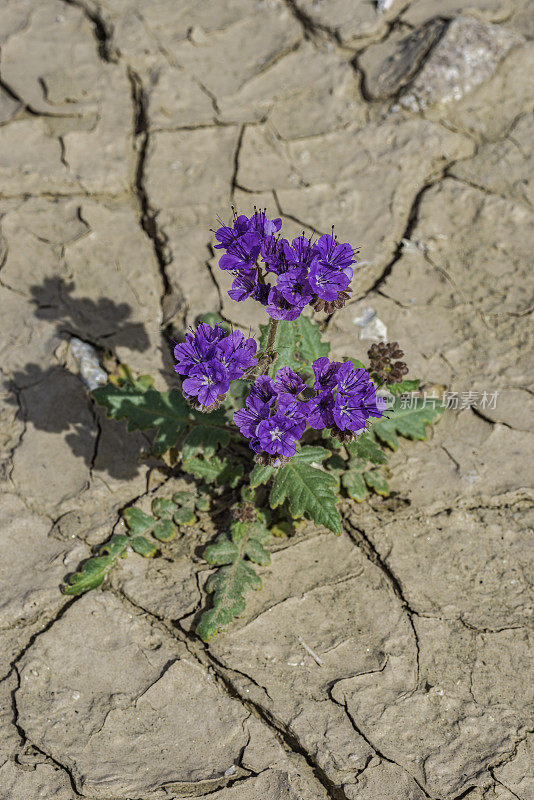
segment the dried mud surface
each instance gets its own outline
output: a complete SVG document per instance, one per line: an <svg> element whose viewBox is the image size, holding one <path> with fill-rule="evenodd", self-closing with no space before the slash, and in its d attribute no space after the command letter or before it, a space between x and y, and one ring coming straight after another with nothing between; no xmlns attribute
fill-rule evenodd
<svg viewBox="0 0 534 800"><path fill-rule="evenodd" d="M534 244L532 130L534 107L534 17L528 0L392 0L234 0L190 3L182 0L0 0L0 514L0 797L12 800L155 800L205 797L224 800L533 800L534 735L532 682L532 485L533 418L531 257ZM153 463L138 458L148 440L102 418L79 378L68 342L74 336L154 377L161 388L173 382L168 340L203 312L217 311L245 330L258 324L255 308L228 303L226 276L217 270L209 230L232 202L246 212L255 202L282 216L290 233L327 231L334 222L340 237L362 247L353 299L327 326L335 355L363 355L369 345L354 322L370 306L402 345L414 374L457 393L499 393L496 406L450 409L425 443L404 442L393 456L392 498L343 505L344 534L339 538L312 526L278 543L261 592L251 597L244 617L206 647L192 633L207 573L197 549L215 530L208 525L171 544L164 557L150 562L132 556L119 566L104 589L72 601L59 593L60 580L116 525L122 507L148 495Z"/></svg>

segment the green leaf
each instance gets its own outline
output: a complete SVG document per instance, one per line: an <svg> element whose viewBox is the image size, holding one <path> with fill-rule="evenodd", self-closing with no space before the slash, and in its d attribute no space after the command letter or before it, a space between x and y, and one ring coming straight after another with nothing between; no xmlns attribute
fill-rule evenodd
<svg viewBox="0 0 534 800"><path fill-rule="evenodd" d="M363 477L366 484L376 492L376 493L385 497L389 496L389 487L385 478L378 469L363 472Z"/></svg>
<svg viewBox="0 0 534 800"><path fill-rule="evenodd" d="M330 343L322 341L321 336L320 326L301 314L296 322L296 326L301 338L299 352L301 358L308 367L312 367L314 361L319 358L324 356L328 356L330 349Z"/></svg>
<svg viewBox="0 0 534 800"><path fill-rule="evenodd" d="M300 341L300 334L294 322L280 321L277 327L274 343L274 349L277 354L276 358L269 368L269 375L274 378L279 369L287 366L297 371L302 364L298 361L296 354ZM260 345L261 351L265 349L267 342L269 325L260 325L261 334L260 341Z"/></svg>
<svg viewBox="0 0 534 800"><path fill-rule="evenodd" d="M116 562L116 558L110 555L105 555L101 556L95 556L84 562L79 570L70 576L68 584L61 589L65 594L74 596L79 595L99 586L103 581L109 571Z"/></svg>
<svg viewBox="0 0 534 800"><path fill-rule="evenodd" d="M250 539L245 548L245 552L249 559L255 563L262 566L266 566L270 564L270 555L269 553L258 540Z"/></svg>
<svg viewBox="0 0 534 800"><path fill-rule="evenodd" d="M239 555L238 546L224 535L218 539L216 543L209 545L205 550L203 555L206 561L211 564L218 566L233 563Z"/></svg>
<svg viewBox="0 0 534 800"><path fill-rule="evenodd" d="M203 496L196 499L195 505L197 510L202 511L208 511L210 507L211 503L210 502L210 498L206 496Z"/></svg>
<svg viewBox="0 0 534 800"><path fill-rule="evenodd" d="M165 542L171 541L176 535L176 529L171 520L167 518L158 521L153 527L152 532L153 536L160 541Z"/></svg>
<svg viewBox="0 0 534 800"><path fill-rule="evenodd" d="M139 536L131 538L130 543L133 550L144 557L152 557L156 554L157 550L156 545L148 540L143 536Z"/></svg>
<svg viewBox="0 0 534 800"><path fill-rule="evenodd" d="M183 461L190 460L200 449L206 458L211 458L214 454L219 446L223 447L227 445L230 440L230 432L222 427L226 424L226 418L212 411L212 414L204 414L199 417L199 424L192 428L186 437L183 443L181 452Z"/></svg>
<svg viewBox="0 0 534 800"><path fill-rule="evenodd" d="M174 520L178 525L183 526L190 526L194 524L197 520L196 516L193 509L188 507L183 507L176 510L174 516Z"/></svg>
<svg viewBox="0 0 534 800"><path fill-rule="evenodd" d="M358 439L345 445L347 450L350 454L375 464L383 464L387 462L387 458L385 454L378 444L374 440L370 438L369 434L362 434Z"/></svg>
<svg viewBox="0 0 534 800"><path fill-rule="evenodd" d="M436 422L443 412L441 407L433 408L422 399L413 398L413 403L404 407L400 399L396 397L393 407L385 411L389 418L384 416L373 423L371 430L394 450L398 448L398 441L397 434L409 439L426 440L427 436L427 425Z"/></svg>
<svg viewBox="0 0 534 800"><path fill-rule="evenodd" d="M198 478L210 483L215 483L218 485L226 485L234 488L239 482L243 474L243 465L232 465L228 460L219 458L215 456L208 460L197 457L190 459L183 463L183 469Z"/></svg>
<svg viewBox="0 0 534 800"><path fill-rule="evenodd" d="M156 520L151 516L147 514L140 509L135 507L131 507L124 510L122 514L127 526L133 535L143 534L151 530Z"/></svg>
<svg viewBox="0 0 534 800"><path fill-rule="evenodd" d="M99 555L108 555L114 558L121 556L130 542L130 537L125 534L114 534L105 544L100 547L99 551Z"/></svg>
<svg viewBox="0 0 534 800"><path fill-rule="evenodd" d="M168 499L164 498L155 498L152 503L152 511L155 516L159 518L165 516L169 516L173 514L176 508L175 503Z"/></svg>
<svg viewBox="0 0 534 800"><path fill-rule="evenodd" d="M150 533L156 537L159 541L170 541L176 534L176 530L169 518L156 519L136 507L132 507L127 509L123 512L123 516L129 529L134 535L138 535Z"/></svg>
<svg viewBox="0 0 534 800"><path fill-rule="evenodd" d="M329 450L319 447L304 447L291 458L288 463L279 469L275 477L270 496L271 507L277 507L287 500L290 512L294 518L305 515L310 518L317 524L321 524L338 534L342 532L340 516L336 506L336 490L338 483L335 477L319 468L312 466L311 462L320 462L331 455Z"/></svg>
<svg viewBox="0 0 534 800"><path fill-rule="evenodd" d="M196 629L198 635L207 643L216 633L227 628L234 618L242 614L245 608L244 592L249 588L257 590L261 588L261 580L252 567L244 561L237 561L236 563L222 567L207 580L206 591L214 593L214 607L203 614L200 622Z"/></svg>
<svg viewBox="0 0 534 800"><path fill-rule="evenodd" d="M268 465L255 464L255 465L249 476L249 480L251 488L255 488L260 485L265 484L274 473L276 468Z"/></svg>
<svg viewBox="0 0 534 800"><path fill-rule="evenodd" d="M173 494L172 499L175 504L182 506L193 507L195 502L195 495L193 492L185 491L178 491Z"/></svg>
<svg viewBox="0 0 534 800"><path fill-rule="evenodd" d="M357 470L348 470L341 476L341 481L350 498L361 503L367 494L366 485L361 472Z"/></svg>
<svg viewBox="0 0 534 800"><path fill-rule="evenodd" d="M109 383L94 390L93 395L96 401L106 408L108 417L118 420L127 419L129 431L154 428L157 432L154 442L154 453L161 454L173 447L192 419L191 411L179 391L173 388L170 392L160 392L150 386L143 391L138 384L127 383L120 385Z"/></svg>
<svg viewBox="0 0 534 800"><path fill-rule="evenodd" d="M406 379L402 381L391 385L387 387L392 394L397 395L401 395L404 393L410 393L417 390L420 383L420 379Z"/></svg>
<svg viewBox="0 0 534 800"><path fill-rule="evenodd" d="M200 322L203 322L213 327L216 325L218 325L223 328L229 332L232 330L231 325L225 320L221 316L221 315L215 312L207 312L200 316Z"/></svg>
<svg viewBox="0 0 534 800"><path fill-rule="evenodd" d="M228 627L234 618L243 613L245 606L245 591L250 588L255 589L261 588L261 580L253 568L245 559L247 558L260 565L270 564L270 556L263 544L270 537L270 533L261 520L251 525L241 522L234 522L231 527L230 536L222 535L218 537L217 541L206 548L204 556L209 563L220 566L218 570L210 576L206 584L206 592L214 593L212 609L205 611L196 630L198 635L206 642L218 632Z"/></svg>
<svg viewBox="0 0 534 800"><path fill-rule="evenodd" d="M350 361L353 365L355 369L365 369L365 368L362 362L357 359L353 357L350 357L347 356L343 357L343 362L345 362Z"/></svg>

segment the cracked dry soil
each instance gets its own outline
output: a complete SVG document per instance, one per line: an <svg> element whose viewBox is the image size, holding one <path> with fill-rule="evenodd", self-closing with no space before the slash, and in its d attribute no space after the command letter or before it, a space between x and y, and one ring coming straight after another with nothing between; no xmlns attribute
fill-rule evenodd
<svg viewBox="0 0 534 800"><path fill-rule="evenodd" d="M2 310L0 424L0 799L5 800L152 800L210 796L214 800L533 800L534 738L532 680L532 510L531 255L533 247L533 182L534 16L530 0L399 0L377 4L360 0L41 0L0 0L0 301ZM227 301L227 276L217 270L208 229L232 201L245 211L255 202L281 215L290 234L325 231L335 222L341 237L362 247L352 302L328 322L335 357L366 352L353 319L371 305L404 349L413 374L457 392L499 392L496 407L449 409L426 443L404 442L393 456L393 497L343 505L344 533L339 539L310 525L292 539L278 542L261 592L250 597L246 615L206 647L192 633L207 573L196 548L215 533L210 523L172 544L158 560L125 559L104 589L70 601L57 590L64 575L110 534L122 507L146 496L158 478L151 462L138 459L148 440L104 419L73 369L66 342L74 335L167 385L173 380L168 340L202 312L217 311L243 329L257 326L256 309Z"/></svg>

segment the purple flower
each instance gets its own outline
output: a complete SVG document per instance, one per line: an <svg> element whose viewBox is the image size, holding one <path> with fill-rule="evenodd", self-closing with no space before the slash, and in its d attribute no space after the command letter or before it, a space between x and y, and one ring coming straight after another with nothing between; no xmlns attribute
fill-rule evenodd
<svg viewBox="0 0 534 800"><path fill-rule="evenodd" d="M214 351L214 345L195 333L186 333L186 342L177 344L174 349L174 355L178 362L174 367L175 371L182 375L188 375L192 369L203 363L211 357Z"/></svg>
<svg viewBox="0 0 534 800"><path fill-rule="evenodd" d="M297 266L308 269L316 261L316 254L309 239L302 235L292 240L292 245L285 250L287 261L294 266Z"/></svg>
<svg viewBox="0 0 534 800"><path fill-rule="evenodd" d="M218 342L228 335L228 331L216 324L213 328L207 323L199 323L195 331L192 332L199 342L202 342L209 345Z"/></svg>
<svg viewBox="0 0 534 800"><path fill-rule="evenodd" d="M348 395L357 394L363 395L366 391L370 380L370 375L366 370L361 368L355 369L351 362L347 361L340 366L337 372L337 390L338 394Z"/></svg>
<svg viewBox="0 0 534 800"><path fill-rule="evenodd" d="M319 430L331 426L334 420L332 413L334 402L333 392L327 390L307 402L307 407L308 423L312 429Z"/></svg>
<svg viewBox="0 0 534 800"><path fill-rule="evenodd" d="M276 274L280 274L288 270L288 266L287 255L290 251L290 246L286 239L273 236L268 236L262 241L261 248L261 255L266 267L266 272L272 272Z"/></svg>
<svg viewBox="0 0 534 800"><path fill-rule="evenodd" d="M246 407L240 409L234 413L233 420L236 425L244 436L248 438L255 437L258 424L263 420L268 418L271 410L269 405L258 400L253 400L249 403L250 398L248 398Z"/></svg>
<svg viewBox="0 0 534 800"><path fill-rule="evenodd" d="M343 272L351 280L354 271L350 266L355 263L354 254L354 250L348 243L342 244L338 244L333 236L328 234L320 237L314 248L315 253L317 254L321 262L325 263Z"/></svg>
<svg viewBox="0 0 534 800"><path fill-rule="evenodd" d="M271 318L280 320L292 321L298 318L302 311L304 306L295 305L285 299L279 290L275 287L271 287L268 302L266 309Z"/></svg>
<svg viewBox="0 0 534 800"><path fill-rule="evenodd" d="M244 335L239 331L233 331L224 339L218 343L216 354L217 359L221 362L227 371L230 380L240 378L246 369L257 364L257 360L254 356L257 349L257 343L253 338L245 339Z"/></svg>
<svg viewBox="0 0 534 800"><path fill-rule="evenodd" d="M284 299L291 303L302 307L310 301L313 295L308 279L308 274L306 269L301 267L295 267L284 273L279 276L277 282L277 287Z"/></svg>
<svg viewBox="0 0 534 800"><path fill-rule="evenodd" d="M381 417L386 409L387 402L385 398L376 396L376 387L370 380L363 397L363 403L369 417Z"/></svg>
<svg viewBox="0 0 534 800"><path fill-rule="evenodd" d="M306 385L298 374L288 367L283 367L277 371L274 388L278 394L287 393L296 397L306 388Z"/></svg>
<svg viewBox="0 0 534 800"><path fill-rule="evenodd" d="M274 381L269 377L265 375L262 375L257 378L251 387L249 395L245 403L249 406L249 402L258 401L271 405L277 395L277 391L274 387Z"/></svg>
<svg viewBox="0 0 534 800"><path fill-rule="evenodd" d="M326 301L332 301L336 299L341 291L347 288L350 282L350 278L343 272L331 266L324 262L317 261L310 267L309 278L309 284L318 297Z"/></svg>
<svg viewBox="0 0 534 800"><path fill-rule="evenodd" d="M258 270L251 270L237 275L232 284L232 288L228 291L228 295L235 301L240 302L248 298L255 293L258 287Z"/></svg>
<svg viewBox="0 0 534 800"><path fill-rule="evenodd" d="M246 233L228 246L227 253L222 256L219 261L219 267L224 270L249 270L255 267L257 258L260 252L260 240L256 233Z"/></svg>
<svg viewBox="0 0 534 800"><path fill-rule="evenodd" d="M218 399L218 395L222 395L228 392L230 381L227 371L219 361L211 360L194 367L190 370L189 375L183 382L182 387L184 394L189 397L197 396L200 406L209 407Z"/></svg>
<svg viewBox="0 0 534 800"><path fill-rule="evenodd" d="M267 284L258 284L256 288L254 293L253 298L263 305L267 305L269 296L270 289L271 287Z"/></svg>
<svg viewBox="0 0 534 800"><path fill-rule="evenodd" d="M278 396L276 409L276 413L294 421L297 429L299 430L298 439L302 435L306 427L307 421L307 404L303 401L298 401L294 395L288 393L284 393Z"/></svg>
<svg viewBox="0 0 534 800"><path fill-rule="evenodd" d="M244 215L236 216L234 211L234 221L232 227L222 225L215 233L215 235L220 244L213 246L217 249L226 248L233 242L247 232L249 227L249 219Z"/></svg>
<svg viewBox="0 0 534 800"><path fill-rule="evenodd" d="M262 238L273 235L279 231L283 221L279 218L272 220L267 220L265 211L256 211L251 217L249 223L249 230L255 232Z"/></svg>
<svg viewBox="0 0 534 800"><path fill-rule="evenodd" d="M347 429L356 432L362 430L366 427L366 420L369 415L366 411L365 405L361 395L350 395L348 396L337 394L334 401L333 414L334 421L337 427L343 431Z"/></svg>
<svg viewBox="0 0 534 800"><path fill-rule="evenodd" d="M279 414L276 414L272 417L261 421L257 428L257 438L262 449L271 455L278 454L288 457L294 456L296 449L296 442L300 436L300 424Z"/></svg>
<svg viewBox="0 0 534 800"><path fill-rule="evenodd" d="M313 364L313 369L315 376L315 382L313 387L316 391L321 392L327 389L332 389L336 386L338 369L342 366L341 362L330 362L326 355L315 360Z"/></svg>

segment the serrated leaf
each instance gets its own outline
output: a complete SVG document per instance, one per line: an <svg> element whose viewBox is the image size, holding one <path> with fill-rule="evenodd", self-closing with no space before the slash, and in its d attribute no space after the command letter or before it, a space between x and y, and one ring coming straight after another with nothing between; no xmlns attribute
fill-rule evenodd
<svg viewBox="0 0 534 800"><path fill-rule="evenodd" d="M216 542L206 548L204 556L210 564L221 565L219 570L210 576L206 584L206 591L214 593L213 608L203 614L200 623L197 627L197 633L206 642L219 631L228 627L234 617L242 614L245 608L244 592L249 588L257 589L261 588L261 580L250 564L243 559L247 558L260 565L270 564L270 556L263 544L271 534L265 527L262 519L251 525L238 521L232 524L229 538L225 535L219 536Z"/></svg>
<svg viewBox="0 0 534 800"><path fill-rule="evenodd" d="M157 548L155 544L147 539L143 536L139 536L130 538L130 544L133 550L144 557L152 557L157 553Z"/></svg>
<svg viewBox="0 0 534 800"><path fill-rule="evenodd" d="M137 507L131 507L124 510L122 514L127 526L133 535L143 534L151 530L156 521L153 517L147 514Z"/></svg>
<svg viewBox="0 0 534 800"><path fill-rule="evenodd" d="M208 460L199 457L195 457L183 463L183 469L198 478L210 483L215 483L218 485L227 485L231 487L235 487L241 478L243 473L243 469L242 465L235 466L225 459L221 460L217 455Z"/></svg>
<svg viewBox="0 0 534 800"><path fill-rule="evenodd" d="M427 425L437 421L443 412L442 407L433 408L422 399L414 398L413 407L408 406L403 407L400 399L396 397L393 407L386 412L389 418L384 416L373 423L372 430L381 440L385 442L395 451L398 446L397 433L408 439L427 440Z"/></svg>
<svg viewBox="0 0 534 800"><path fill-rule="evenodd" d="M335 492L338 482L333 475L311 465L311 462L319 462L331 454L327 449L318 447L304 447L290 459L288 463L279 469L275 477L270 496L270 505L274 508L287 501L292 517L308 516L317 524L321 524L338 534L342 532L340 516L336 506L337 499Z"/></svg>
<svg viewBox="0 0 534 800"><path fill-rule="evenodd" d="M379 470L372 470L368 471L363 471L363 477L366 484L376 492L376 493L385 497L389 496L389 487L386 479L380 472Z"/></svg>
<svg viewBox="0 0 534 800"><path fill-rule="evenodd" d="M345 445L347 450L350 454L375 464L383 464L387 462L387 456L376 442L370 438L369 434L362 434L358 439Z"/></svg>
<svg viewBox="0 0 534 800"><path fill-rule="evenodd" d="M206 591L214 593L214 607L203 614L200 622L196 629L198 635L206 642L220 631L228 627L234 618L242 614L245 608L244 592L250 588L257 590L261 589L261 580L250 564L240 559L232 564L222 567L207 580Z"/></svg>
<svg viewBox="0 0 534 800"><path fill-rule="evenodd" d="M341 476L341 481L350 498L361 503L367 494L366 484L360 471L354 470L348 470Z"/></svg>
<svg viewBox="0 0 534 800"><path fill-rule="evenodd" d="M249 476L249 480L251 488L255 488L266 483L275 472L275 468L269 465L254 464L255 465Z"/></svg>
<svg viewBox="0 0 534 800"><path fill-rule="evenodd" d="M196 516L193 509L188 507L183 507L176 510L174 514L174 520L178 525L183 526L190 526L194 524L197 520Z"/></svg>
<svg viewBox="0 0 534 800"><path fill-rule="evenodd" d="M174 512L176 508L175 503L168 499L164 498L155 498L152 503L152 511L154 515L158 518L166 516L171 516Z"/></svg>
<svg viewBox="0 0 534 800"><path fill-rule="evenodd" d="M297 319L296 324L300 337L300 341L299 354L305 365L311 368L315 360L323 356L328 356L330 349L330 343L322 341L320 327L318 324L314 323L308 318L302 315Z"/></svg>
<svg viewBox="0 0 534 800"><path fill-rule="evenodd" d="M187 461L197 454L199 450L203 453L204 457L209 459L213 456L218 447L223 447L227 445L230 439L230 435L229 431L225 430L219 425L206 423L201 423L191 429L187 435L183 443L181 452L183 461Z"/></svg>
<svg viewBox="0 0 534 800"><path fill-rule="evenodd" d="M68 584L62 587L63 593L74 596L79 595L99 586L103 581L109 571L116 561L115 557L107 555L95 556L86 561L77 572L70 576Z"/></svg>
<svg viewBox="0 0 534 800"><path fill-rule="evenodd" d="M271 560L269 553L258 540L252 539L247 542L245 549L245 553L250 560L259 565L264 566L269 565Z"/></svg>
<svg viewBox="0 0 534 800"><path fill-rule="evenodd" d="M160 392L150 386L143 391L138 384L126 383L119 386L109 382L93 391L93 396L98 403L106 408L108 417L118 420L126 418L129 431L154 428L157 432L154 442L154 453L161 454L173 447L192 419L191 411L177 388L167 392Z"/></svg>
<svg viewBox="0 0 534 800"><path fill-rule="evenodd" d="M203 555L206 561L211 564L218 566L233 563L239 555L239 551L237 545L225 536L218 539L215 543L207 546Z"/></svg>

